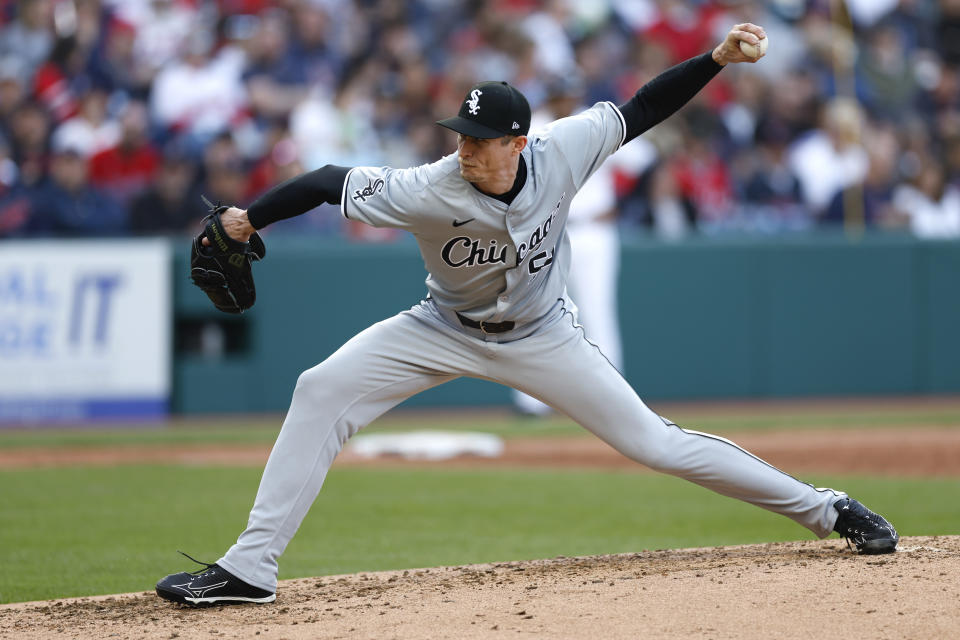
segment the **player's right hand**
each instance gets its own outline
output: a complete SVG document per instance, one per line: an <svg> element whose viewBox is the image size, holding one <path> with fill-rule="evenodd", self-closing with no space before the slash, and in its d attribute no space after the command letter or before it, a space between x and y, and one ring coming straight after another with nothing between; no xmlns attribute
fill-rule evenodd
<svg viewBox="0 0 960 640"><path fill-rule="evenodd" d="M749 23L736 24L720 44L712 51L713 60L722 66L732 63L748 62L752 63L758 61L762 55L755 58L747 56L740 48L740 42L744 41L754 45L758 44L760 39L767 37L762 27Z"/></svg>

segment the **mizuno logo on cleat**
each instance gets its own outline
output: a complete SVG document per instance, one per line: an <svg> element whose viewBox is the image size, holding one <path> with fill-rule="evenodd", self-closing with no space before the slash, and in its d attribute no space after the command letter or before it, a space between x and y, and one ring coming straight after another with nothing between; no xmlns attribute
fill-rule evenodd
<svg viewBox="0 0 960 640"><path fill-rule="evenodd" d="M192 587L192 581L188 583L180 585L170 585L172 588L179 589L188 593L195 598L202 598L209 591L223 587L227 584L227 580L216 584L196 587Z"/></svg>

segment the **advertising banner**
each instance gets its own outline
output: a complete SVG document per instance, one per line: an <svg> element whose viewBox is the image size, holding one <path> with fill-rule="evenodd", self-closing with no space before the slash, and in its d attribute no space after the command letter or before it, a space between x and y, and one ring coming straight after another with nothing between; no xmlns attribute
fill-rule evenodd
<svg viewBox="0 0 960 640"><path fill-rule="evenodd" d="M171 338L172 296L170 274L170 247L164 239L115 241L29 241L0 243L0 423L56 422L108 418L142 418L162 416L168 411L171 382Z"/></svg>

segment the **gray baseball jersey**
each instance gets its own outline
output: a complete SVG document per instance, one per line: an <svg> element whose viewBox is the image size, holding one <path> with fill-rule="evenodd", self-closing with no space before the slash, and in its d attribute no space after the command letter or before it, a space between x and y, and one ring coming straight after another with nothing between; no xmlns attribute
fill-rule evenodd
<svg viewBox="0 0 960 640"><path fill-rule="evenodd" d="M350 219L408 230L417 238L428 272L429 299L361 332L321 363L300 375L284 424L266 466L246 530L218 564L251 585L271 591L277 588L278 560L318 494L335 457L352 434L413 394L463 376L485 378L516 388L554 407L635 461L789 517L822 537L829 534L838 514L831 506L842 494L804 484L722 438L680 428L648 408L610 362L586 339L566 298L564 282L569 256L563 229L572 196L602 161L623 143L625 127L621 112L611 103L600 103L580 115L563 119L529 136L529 146L522 152L529 175L510 206L480 193L460 176L456 155L414 169L354 168L346 176L341 200L344 214ZM513 321L517 326L497 335L463 325L451 311L457 311L475 321Z"/></svg>
<svg viewBox="0 0 960 640"><path fill-rule="evenodd" d="M564 230L571 200L590 175L622 144L625 132L624 119L615 105L603 101L578 115L558 120L539 132L532 132L523 153L527 172L526 184L510 205L482 193L460 176L456 153L446 156L437 162L412 169L354 167L345 181L342 209L344 216L375 226L393 227L410 231L417 240L429 275L426 282L431 297L441 306L461 312L472 319L497 322L507 320L522 324L543 317L564 295L570 253Z"/></svg>

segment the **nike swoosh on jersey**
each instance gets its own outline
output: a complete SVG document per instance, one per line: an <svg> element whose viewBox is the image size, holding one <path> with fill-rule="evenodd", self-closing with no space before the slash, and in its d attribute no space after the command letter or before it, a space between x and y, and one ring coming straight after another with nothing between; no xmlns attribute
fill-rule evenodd
<svg viewBox="0 0 960 640"><path fill-rule="evenodd" d="M474 220L475 220L475 218L471 218L463 221L454 220L452 224L453 224L454 227L459 227L468 223Z"/></svg>

